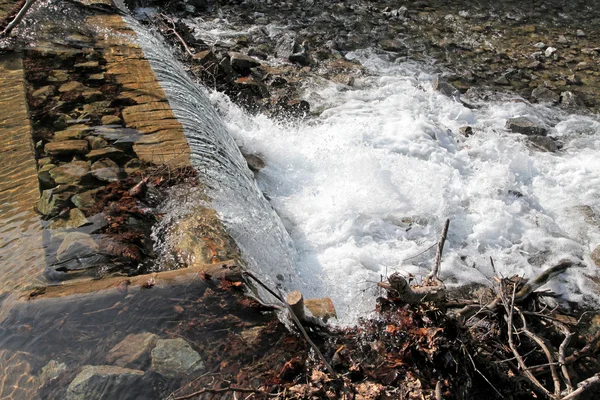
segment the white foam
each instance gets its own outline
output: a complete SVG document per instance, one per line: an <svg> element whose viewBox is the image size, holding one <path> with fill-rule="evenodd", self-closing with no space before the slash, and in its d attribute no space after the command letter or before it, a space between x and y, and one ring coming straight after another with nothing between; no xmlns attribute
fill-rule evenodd
<svg viewBox="0 0 600 400"><path fill-rule="evenodd" d="M594 118L562 114L556 109L519 102L500 102L485 104L480 110L471 110L431 89L431 76L422 72L423 66L415 64L392 64L367 51L352 54L377 76L364 81L360 89L352 90L334 84L318 87L313 90L328 108L316 120L295 124L278 123L263 116L248 116L217 93L212 94L237 142L248 151L262 154L268 166L258 174L259 187L269 196L296 244L298 280L293 284L308 296L331 296L344 322L350 322L372 310L380 276L395 270L415 274L418 280L429 271L436 249L415 258L407 259L435 244L445 217L452 220L442 266L442 277L448 284L487 283L493 274L488 257L494 257L497 272L505 276L516 273L532 277L562 257L583 258L586 267L573 269L551 285L552 289L575 301L598 301L598 287L583 275L596 273L588 254L600 241L600 229L589 224L574 207L584 205L600 211L600 124ZM525 115L549 125L557 124L550 134L564 141L565 150L556 154L536 152L527 147L523 136L506 132L504 126L507 118ZM458 127L471 125L476 133L466 140L458 132Z"/></svg>

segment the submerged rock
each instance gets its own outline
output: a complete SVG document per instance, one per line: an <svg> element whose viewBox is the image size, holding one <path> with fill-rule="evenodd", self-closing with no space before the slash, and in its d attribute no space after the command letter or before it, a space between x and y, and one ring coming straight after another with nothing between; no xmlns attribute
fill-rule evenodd
<svg viewBox="0 0 600 400"><path fill-rule="evenodd" d="M152 351L152 369L161 375L171 378L181 374L190 374L204 368L204 364L199 354L182 338L168 339L158 340L156 346Z"/></svg>
<svg viewBox="0 0 600 400"><path fill-rule="evenodd" d="M534 135L545 136L547 133L547 129L526 117L515 117L507 120L505 127L509 130L513 132L522 134L527 135Z"/></svg>
<svg viewBox="0 0 600 400"><path fill-rule="evenodd" d="M102 398L111 399L125 399L137 397L132 390L135 385L139 383L141 379L144 375L143 371L136 370L113 366L96 366L88 365L83 367L81 371L70 384L67 390L67 400L77 400L98 399Z"/></svg>
<svg viewBox="0 0 600 400"><path fill-rule="evenodd" d="M549 152L554 152L558 151L558 147L556 143L552 138L545 136L536 135L528 136L528 140L538 148Z"/></svg>
<svg viewBox="0 0 600 400"><path fill-rule="evenodd" d="M64 363L60 363L56 360L52 360L44 366L38 376L38 380L40 385L44 385L49 381L57 378L67 371L67 365Z"/></svg>
<svg viewBox="0 0 600 400"><path fill-rule="evenodd" d="M144 332L139 334L132 334L128 335L120 342L111 349L106 357L107 362L122 367L142 367L145 362L149 361L150 350L156 345L158 338L156 335L148 332Z"/></svg>
<svg viewBox="0 0 600 400"><path fill-rule="evenodd" d="M95 254L99 251L99 246L90 235L82 232L70 232L65 235L64 238L57 251L57 258L60 262L75 257L80 257L91 256Z"/></svg>

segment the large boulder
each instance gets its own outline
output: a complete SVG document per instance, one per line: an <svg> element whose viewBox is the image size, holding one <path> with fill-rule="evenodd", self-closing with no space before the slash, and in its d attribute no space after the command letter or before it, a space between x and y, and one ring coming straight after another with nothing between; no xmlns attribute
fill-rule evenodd
<svg viewBox="0 0 600 400"><path fill-rule="evenodd" d="M136 397L135 391L135 387L141 380L144 375L143 371L136 370L113 366L96 366L88 365L83 367L81 371L69 385L67 391L67 400L109 399L127 399Z"/></svg>
<svg viewBox="0 0 600 400"><path fill-rule="evenodd" d="M547 129L539 124L526 117L515 117L507 120L505 127L510 131L530 136L531 135L536 135L543 136L547 135Z"/></svg>
<svg viewBox="0 0 600 400"><path fill-rule="evenodd" d="M151 352L152 358L152 369L160 375L171 378L181 375L189 375L204 368L204 364L199 354L182 338L168 339L158 340L156 346Z"/></svg>

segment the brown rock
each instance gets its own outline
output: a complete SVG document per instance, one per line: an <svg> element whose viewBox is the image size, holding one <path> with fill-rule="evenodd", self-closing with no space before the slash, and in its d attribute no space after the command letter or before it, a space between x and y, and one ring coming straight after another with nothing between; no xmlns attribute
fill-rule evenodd
<svg viewBox="0 0 600 400"><path fill-rule="evenodd" d="M96 203L96 199L95 195L100 189L89 190L81 193L76 194L71 197L71 202L77 207L84 210L93 207Z"/></svg>
<svg viewBox="0 0 600 400"><path fill-rule="evenodd" d="M87 90L91 90L91 89L80 82L75 81L71 81L62 85L58 88L60 93L73 92L73 91L78 92L82 92Z"/></svg>
<svg viewBox="0 0 600 400"><path fill-rule="evenodd" d="M66 140L64 141L47 143L44 148L45 152L50 155L55 156L62 156L69 155L84 154L88 152L88 142L85 140Z"/></svg>
<svg viewBox="0 0 600 400"><path fill-rule="evenodd" d="M36 90L32 93L32 97L39 100L44 100L48 98L49 97L54 95L56 89L54 86L50 85L49 86L45 86L40 88Z"/></svg>
<svg viewBox="0 0 600 400"><path fill-rule="evenodd" d="M58 218L53 221L47 228L54 230L61 229L72 229L81 227L89 223L82 211L77 208L74 208L69 211L67 218Z"/></svg>
<svg viewBox="0 0 600 400"><path fill-rule="evenodd" d="M88 126L81 124L77 124L79 125L74 125L65 130L55 132L53 138L54 141L62 141L67 140L80 139L84 137L88 133L91 128Z"/></svg>
<svg viewBox="0 0 600 400"><path fill-rule="evenodd" d="M48 189L43 191L41 196L36 205L36 209L42 214L50 217L58 215L69 203L69 200L72 194L67 192L58 193L57 187L53 189Z"/></svg>
<svg viewBox="0 0 600 400"><path fill-rule="evenodd" d="M118 161L122 159L126 155L122 151L113 147L104 147L97 149L92 150L86 155L87 159L93 162L103 158L107 158L114 161Z"/></svg>
<svg viewBox="0 0 600 400"><path fill-rule="evenodd" d="M122 367L127 367L131 368L136 367L142 367L144 363L149 361L150 352L155 345L158 339L157 335L145 331L144 333L127 335L124 339L112 348L109 352L106 357L107 362Z"/></svg>
<svg viewBox="0 0 600 400"><path fill-rule="evenodd" d="M107 115L102 117L101 121L103 125L113 125L120 124L121 122L121 120L119 116L113 115Z"/></svg>

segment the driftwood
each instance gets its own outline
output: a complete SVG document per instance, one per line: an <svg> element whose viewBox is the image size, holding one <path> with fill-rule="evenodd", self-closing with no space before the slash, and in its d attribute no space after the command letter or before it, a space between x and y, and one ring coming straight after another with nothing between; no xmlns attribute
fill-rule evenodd
<svg viewBox="0 0 600 400"><path fill-rule="evenodd" d="M388 282L381 282L377 285L389 291L391 296L399 299L409 304L418 304L424 302L444 301L446 292L444 286L433 286L411 287L404 277L398 273L394 273L388 277Z"/></svg>

